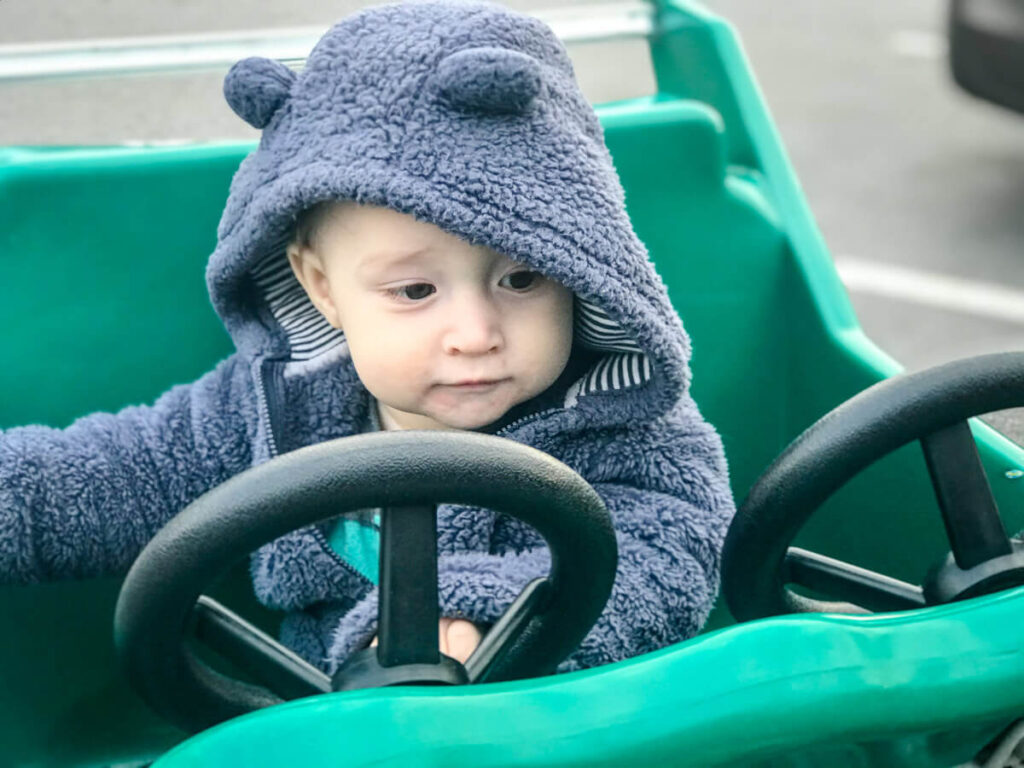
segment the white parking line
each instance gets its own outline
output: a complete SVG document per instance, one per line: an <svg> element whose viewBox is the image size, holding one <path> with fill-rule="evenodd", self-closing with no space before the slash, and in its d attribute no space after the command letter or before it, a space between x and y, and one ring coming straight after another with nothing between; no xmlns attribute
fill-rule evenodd
<svg viewBox="0 0 1024 768"><path fill-rule="evenodd" d="M870 294L934 307L950 311L985 317L1011 323L1024 324L1024 292L989 283L969 281L962 278L920 271L898 266L845 257L837 259L836 266L842 281L851 292Z"/></svg>
<svg viewBox="0 0 1024 768"><path fill-rule="evenodd" d="M900 30L891 35L889 39L889 47L892 52L902 57L932 60L945 56L948 49L948 44L945 37L935 33L921 30Z"/></svg>

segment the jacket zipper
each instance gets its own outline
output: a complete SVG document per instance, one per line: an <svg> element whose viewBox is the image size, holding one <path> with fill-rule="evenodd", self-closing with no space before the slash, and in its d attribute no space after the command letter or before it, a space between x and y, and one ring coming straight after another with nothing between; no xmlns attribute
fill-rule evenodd
<svg viewBox="0 0 1024 768"><path fill-rule="evenodd" d="M256 382L258 390L258 410L259 416L263 424L268 441L269 455L271 459L276 457L278 453L275 436L273 431L271 417L269 411L268 388L265 378L267 374L266 361L260 363L260 370L259 374L256 378Z"/></svg>
<svg viewBox="0 0 1024 768"><path fill-rule="evenodd" d="M278 445L274 432L273 421L271 414L270 397L273 396L275 405L279 403L279 394L276 388L276 379L268 374L269 367L273 365L274 361L264 361L260 367L260 375L256 377L258 391L258 412L263 424L268 440L268 445L271 459L278 456ZM345 570L362 581L372 586L372 582L339 555L332 547L318 524L313 524L311 528L313 535L321 545L328 555Z"/></svg>
<svg viewBox="0 0 1024 768"><path fill-rule="evenodd" d="M507 425L496 432L495 436L506 434L529 422L535 421L564 409L560 407L556 407L525 416Z"/></svg>
<svg viewBox="0 0 1024 768"><path fill-rule="evenodd" d="M327 538L318 525L312 525L312 531L313 535L325 550L329 557L339 564L345 570L370 586L374 586L373 582L349 563L342 558L331 546Z"/></svg>

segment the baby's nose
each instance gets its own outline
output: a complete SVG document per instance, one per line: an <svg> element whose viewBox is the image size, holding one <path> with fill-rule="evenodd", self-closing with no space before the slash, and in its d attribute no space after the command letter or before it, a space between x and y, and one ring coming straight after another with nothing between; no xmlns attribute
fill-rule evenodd
<svg viewBox="0 0 1024 768"><path fill-rule="evenodd" d="M491 299L481 296L468 296L453 303L446 333L443 341L444 351L448 354L481 355L500 350L504 342L500 312Z"/></svg>

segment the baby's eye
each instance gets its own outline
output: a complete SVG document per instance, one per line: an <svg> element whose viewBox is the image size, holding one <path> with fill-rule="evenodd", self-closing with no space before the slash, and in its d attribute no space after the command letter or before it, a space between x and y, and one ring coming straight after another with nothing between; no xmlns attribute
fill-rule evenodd
<svg viewBox="0 0 1024 768"><path fill-rule="evenodd" d="M520 270L507 275L502 279L502 283L506 283L508 287L516 291L525 291L536 286L544 277L538 272L527 270Z"/></svg>
<svg viewBox="0 0 1024 768"><path fill-rule="evenodd" d="M394 288L388 290L388 293L398 298L404 298L413 301L421 301L436 292L436 288L430 283L417 283Z"/></svg>

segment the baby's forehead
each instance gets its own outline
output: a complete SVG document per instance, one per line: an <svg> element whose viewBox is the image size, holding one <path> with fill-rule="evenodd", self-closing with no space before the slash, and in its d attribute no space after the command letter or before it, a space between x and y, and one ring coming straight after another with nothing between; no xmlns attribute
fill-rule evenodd
<svg viewBox="0 0 1024 768"><path fill-rule="evenodd" d="M519 262L485 245L472 243L431 223L392 209L343 201L332 204L324 215L324 224L320 229L324 248L347 258L354 267L373 268L450 264L455 265L500 266Z"/></svg>

